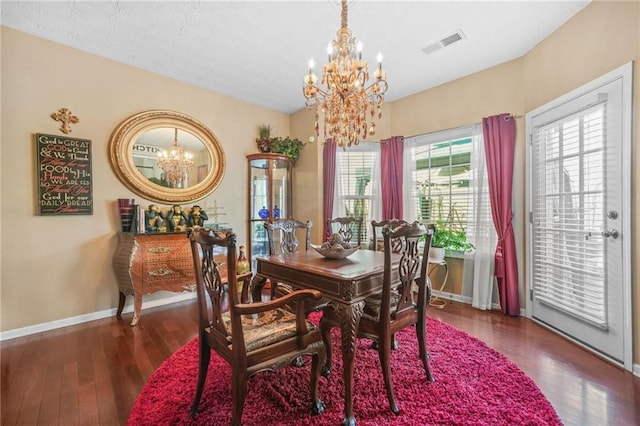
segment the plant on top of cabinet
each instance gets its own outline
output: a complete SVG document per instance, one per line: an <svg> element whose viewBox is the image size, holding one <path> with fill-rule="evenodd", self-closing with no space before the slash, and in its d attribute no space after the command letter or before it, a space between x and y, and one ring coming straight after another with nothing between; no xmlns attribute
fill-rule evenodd
<svg viewBox="0 0 640 426"><path fill-rule="evenodd" d="M260 151L261 152L266 153L270 152L270 148L272 140L270 135L272 130L272 126L267 124L263 124L258 127L258 132L259 136L256 140L257 145Z"/></svg>
<svg viewBox="0 0 640 426"><path fill-rule="evenodd" d="M279 137L271 138L271 144L270 151L273 153L279 153L291 158L294 163L299 157L302 150L306 144L298 139L287 137L283 138Z"/></svg>

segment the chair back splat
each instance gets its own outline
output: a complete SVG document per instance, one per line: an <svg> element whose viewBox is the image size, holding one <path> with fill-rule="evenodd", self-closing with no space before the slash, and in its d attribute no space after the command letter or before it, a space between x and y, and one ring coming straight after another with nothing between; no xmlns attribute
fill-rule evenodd
<svg viewBox="0 0 640 426"><path fill-rule="evenodd" d="M418 222L408 223L404 221L391 221L382 227L384 254L384 264L383 285L381 293L366 298L358 330L358 337L371 339L376 342L390 408L393 413L398 414L399 410L395 398L391 378L391 351L394 334L407 327L415 325L416 334L419 350L419 355L427 382L434 382L428 361L429 356L426 343L426 313L431 295L431 283L427 275L428 255L432 236L435 230L435 225L425 225ZM327 350L327 359L324 371L330 371L331 357L331 328L339 326L340 322L334 309L325 308L320 325ZM417 295L413 292L417 285Z"/></svg>
<svg viewBox="0 0 640 426"><path fill-rule="evenodd" d="M199 368L195 394L190 413L193 418L196 414L203 391L212 350L231 365L232 397L232 425L240 425L247 388L247 381L250 376L264 370L276 370L303 356L312 356L310 387L311 411L315 415L324 412L325 405L318 397L318 382L321 361L324 357L325 349L320 330L308 321L302 307L305 301L320 298L320 292L313 290L301 290L293 291L280 298L266 302L252 303L241 303L237 289L239 280L249 279L251 272L238 276L236 272L236 235L231 231L216 231L198 227L188 229L187 235L190 241L195 272L198 309L199 353ZM223 264L216 262L216 254L225 253L228 291L225 291L222 275L219 269ZM294 313L286 309L291 303L300 306Z"/></svg>
<svg viewBox="0 0 640 426"><path fill-rule="evenodd" d="M305 250L309 250L310 238L310 234L312 225L311 221L303 222L291 219L283 219L264 223L267 234L269 245L269 255L288 253L298 251L300 244L300 240L297 233L304 233L304 246Z"/></svg>
<svg viewBox="0 0 640 426"><path fill-rule="evenodd" d="M378 221L372 220L371 223L372 229L373 245L372 250L377 251L379 250L378 242L378 238L382 236L382 228L387 227L394 228L402 224L407 224L408 222L404 220L400 219L390 219L388 220L384 220ZM393 253L397 253L401 250L401 245L399 240L392 240L391 249Z"/></svg>
<svg viewBox="0 0 640 426"><path fill-rule="evenodd" d="M363 218L362 217L358 218L352 217L336 217L327 221L327 227L331 233L336 233L340 234L345 242L353 243L351 244L354 245L360 246L361 242ZM355 233L355 241L353 239Z"/></svg>

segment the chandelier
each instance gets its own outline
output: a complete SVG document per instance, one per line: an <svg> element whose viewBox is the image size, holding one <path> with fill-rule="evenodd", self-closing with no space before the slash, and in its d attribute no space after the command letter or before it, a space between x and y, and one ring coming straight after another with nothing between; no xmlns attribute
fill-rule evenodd
<svg viewBox="0 0 640 426"><path fill-rule="evenodd" d="M178 130L176 127L174 139L169 151L163 150L158 153L158 165L163 170L162 179L167 182L171 188L185 188L188 186L189 172L190 167L193 165L192 154L184 152L183 148L178 145Z"/></svg>
<svg viewBox="0 0 640 426"><path fill-rule="evenodd" d="M314 63L312 58L309 63L309 72L304 78L303 92L307 109L315 109L315 133L319 137L319 108L324 113L324 139L331 138L341 147L346 148L375 133L375 118L381 119L382 113L381 109L388 86L385 72L382 68L382 54L377 54L378 66L374 73L373 82L367 87L369 79L368 64L362 58L362 44L356 41L347 25L347 0L342 0L341 15L341 27L337 32L337 37L327 46L328 62L323 68L321 84L326 85L326 89L317 85L317 78L313 71Z"/></svg>

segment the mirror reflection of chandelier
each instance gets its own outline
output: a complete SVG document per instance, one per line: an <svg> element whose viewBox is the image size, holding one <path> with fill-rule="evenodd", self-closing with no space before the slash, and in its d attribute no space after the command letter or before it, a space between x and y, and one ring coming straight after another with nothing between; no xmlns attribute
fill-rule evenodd
<svg viewBox="0 0 640 426"><path fill-rule="evenodd" d="M321 84L326 85L326 89L317 86L317 78L312 69L314 65L313 58L309 63L309 72L304 78L303 91L307 108L315 110L315 133L319 137L319 120L318 108L324 113L324 139L331 138L341 147L348 147L375 133L375 118L381 119L383 98L388 86L385 72L382 68L382 55L378 53L378 66L374 73L374 79L370 86L366 87L369 77L367 61L362 60L362 44L353 37L347 25L347 0L342 0L341 19L341 27L337 33L337 37L329 45L327 49L329 62L323 68Z"/></svg>
<svg viewBox="0 0 640 426"><path fill-rule="evenodd" d="M188 186L189 174L189 170L194 163L192 153L184 152L183 148L178 145L178 130L176 127L174 139L169 151L163 150L158 153L158 165L163 170L162 179L168 183L169 187L174 188L185 188Z"/></svg>

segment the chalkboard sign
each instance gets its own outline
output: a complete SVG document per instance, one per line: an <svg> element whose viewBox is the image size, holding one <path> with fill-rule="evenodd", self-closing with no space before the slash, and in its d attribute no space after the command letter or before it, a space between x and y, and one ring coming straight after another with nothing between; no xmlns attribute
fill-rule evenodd
<svg viewBox="0 0 640 426"><path fill-rule="evenodd" d="M91 149L91 140L71 138L67 136L60 136L44 134L36 134L36 139L38 184L38 211L40 215L91 215L93 211L92 184Z"/></svg>

